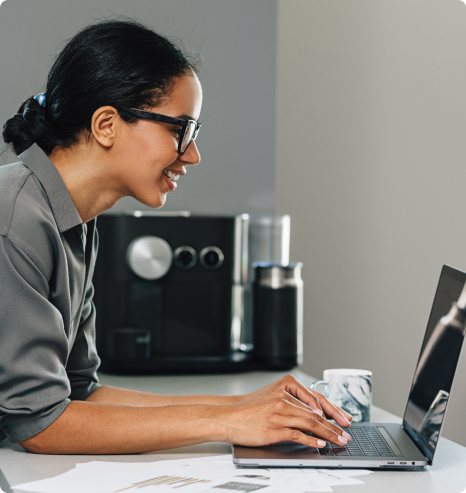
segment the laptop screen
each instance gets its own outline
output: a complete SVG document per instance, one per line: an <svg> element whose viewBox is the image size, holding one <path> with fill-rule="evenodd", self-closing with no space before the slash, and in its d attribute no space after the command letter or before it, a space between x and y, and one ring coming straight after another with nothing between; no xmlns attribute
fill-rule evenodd
<svg viewBox="0 0 466 493"><path fill-rule="evenodd" d="M449 312L453 302L457 302L466 281L466 273L444 265L440 278L429 319L404 417L404 423L408 424L417 437L433 456L439 437L464 337L464 331L449 327L445 329L437 328L438 321Z"/></svg>

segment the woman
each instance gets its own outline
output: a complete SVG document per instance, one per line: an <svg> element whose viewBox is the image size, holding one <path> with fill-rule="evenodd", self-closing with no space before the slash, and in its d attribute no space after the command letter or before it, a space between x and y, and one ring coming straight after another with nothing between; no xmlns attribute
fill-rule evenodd
<svg viewBox="0 0 466 493"><path fill-rule="evenodd" d="M251 394L242 396L169 396L145 393L98 385L96 371L100 362L95 349L95 316L91 281L97 247L96 217L127 195L155 208L163 206L167 193L176 189L178 178L186 173L187 167L201 162L194 140L201 125L197 123L202 106L202 91L195 63L167 40L138 23L127 21L106 21L85 28L69 41L50 69L45 93L25 100L17 113L4 124L3 140L11 146L22 162L0 167L0 279L2 290L0 301L0 440L7 437L31 452L53 454L90 454L135 453L212 441L220 441L253 446L289 440L315 447L325 447L325 440L344 445L350 436L325 418L333 418L340 426L349 427L351 417L289 376ZM304 434L310 431L324 440Z"/></svg>

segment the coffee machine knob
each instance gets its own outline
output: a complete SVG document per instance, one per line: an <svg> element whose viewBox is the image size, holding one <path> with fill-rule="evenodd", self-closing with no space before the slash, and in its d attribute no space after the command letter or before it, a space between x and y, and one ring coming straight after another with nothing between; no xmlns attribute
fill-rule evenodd
<svg viewBox="0 0 466 493"><path fill-rule="evenodd" d="M191 269L196 264L197 260L197 256L196 252L192 247L186 246L182 246L177 248L174 252L174 262L177 267L183 270Z"/></svg>
<svg viewBox="0 0 466 493"><path fill-rule="evenodd" d="M171 247L166 241L159 237L151 236L142 236L133 240L127 248L126 257L127 263L130 268L135 274L144 279L151 280L155 280L161 278L167 273L171 266L173 255Z"/></svg>
<svg viewBox="0 0 466 493"><path fill-rule="evenodd" d="M213 246L210 246L203 249L200 253L200 260L203 267L209 270L215 270L219 268L223 263L224 259L224 255L222 251L217 247Z"/></svg>

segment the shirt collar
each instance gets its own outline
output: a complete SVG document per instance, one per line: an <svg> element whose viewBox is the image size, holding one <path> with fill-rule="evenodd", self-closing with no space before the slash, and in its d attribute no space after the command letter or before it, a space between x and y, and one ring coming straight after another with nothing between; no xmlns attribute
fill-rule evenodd
<svg viewBox="0 0 466 493"><path fill-rule="evenodd" d="M35 143L18 156L21 160L34 174L38 179L44 188L47 195L60 233L62 233L82 223L82 221L69 192L60 174L55 166L42 149Z"/></svg>

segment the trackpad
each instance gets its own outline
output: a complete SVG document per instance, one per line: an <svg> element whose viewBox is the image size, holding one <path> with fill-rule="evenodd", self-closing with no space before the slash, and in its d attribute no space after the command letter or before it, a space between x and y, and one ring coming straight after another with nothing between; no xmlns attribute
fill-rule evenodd
<svg viewBox="0 0 466 493"><path fill-rule="evenodd" d="M261 447L252 447L234 446L234 456L238 459L316 459L321 458L317 448L311 447L293 442L287 441Z"/></svg>

